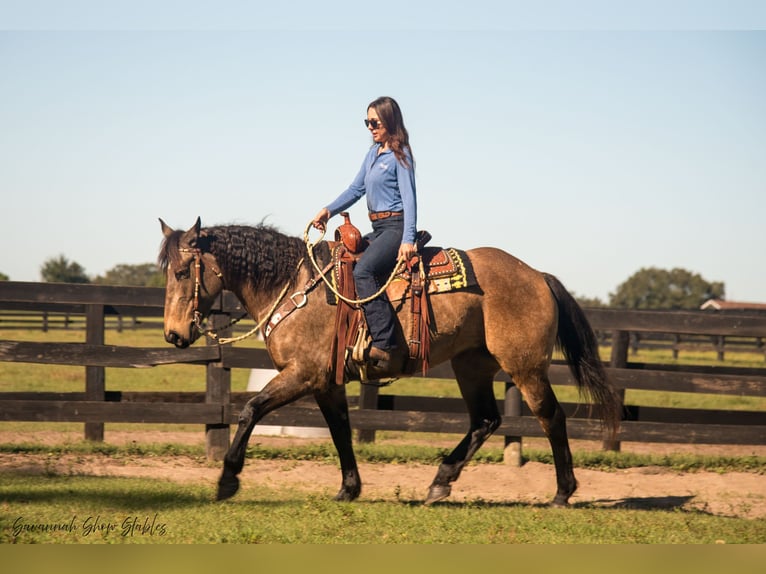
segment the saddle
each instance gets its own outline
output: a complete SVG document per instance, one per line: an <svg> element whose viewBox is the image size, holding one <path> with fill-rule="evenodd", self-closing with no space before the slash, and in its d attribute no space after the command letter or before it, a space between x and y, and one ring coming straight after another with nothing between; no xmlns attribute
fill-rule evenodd
<svg viewBox="0 0 766 574"><path fill-rule="evenodd" d="M419 231L416 238L417 254L408 261L387 287L386 294L390 302L400 309L410 299L409 329L405 328L408 350L408 360L403 372L411 375L420 363L424 374L428 370L430 350L431 323L428 300L428 295L476 285L476 281L466 254L453 248L425 247L432 236L426 231ZM336 314L335 333L331 357L338 384L343 384L346 360L348 356L361 367L362 379L366 378L364 353L370 343L362 309L358 306L353 306L332 294L332 301L339 307ZM368 245L357 228L351 223L348 213L343 212L344 221L335 232L335 242L329 244L332 263L332 281L336 289L343 297L353 300L357 299L353 276L353 267Z"/></svg>

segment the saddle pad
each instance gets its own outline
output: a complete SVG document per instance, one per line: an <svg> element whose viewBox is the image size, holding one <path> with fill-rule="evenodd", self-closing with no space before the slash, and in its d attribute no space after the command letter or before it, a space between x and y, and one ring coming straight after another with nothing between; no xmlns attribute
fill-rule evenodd
<svg viewBox="0 0 766 574"><path fill-rule="evenodd" d="M477 282L471 263L465 252L454 248L426 247L421 254L427 279L426 283L429 294L441 293L476 286ZM411 280L411 274L406 270L396 276L395 280L391 283L386 293L390 301L398 301L408 297Z"/></svg>

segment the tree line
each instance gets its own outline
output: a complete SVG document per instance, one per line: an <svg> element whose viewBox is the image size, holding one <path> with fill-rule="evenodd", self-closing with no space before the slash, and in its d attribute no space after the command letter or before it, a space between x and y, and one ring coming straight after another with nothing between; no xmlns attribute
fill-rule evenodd
<svg viewBox="0 0 766 574"><path fill-rule="evenodd" d="M63 254L46 260L40 268L41 282L89 284L129 286L164 287L165 283L164 275L160 271L157 265L153 263L133 264L119 264L107 271L103 275L89 276L83 266L75 261L71 261ZM10 280L5 274L0 273L0 280Z"/></svg>
<svg viewBox="0 0 766 574"><path fill-rule="evenodd" d="M706 301L712 299L725 299L725 286L723 282L710 282L698 274L682 268L664 269L651 267L640 269L618 286L614 292L609 294L608 301L578 295L574 296L583 307L601 307L635 309L697 309ZM133 264L118 264L100 276L90 277L79 263L68 260L63 254L46 260L40 269L42 282L85 283L130 286L165 287L165 278L155 263ZM7 275L0 273L0 280L10 280Z"/></svg>

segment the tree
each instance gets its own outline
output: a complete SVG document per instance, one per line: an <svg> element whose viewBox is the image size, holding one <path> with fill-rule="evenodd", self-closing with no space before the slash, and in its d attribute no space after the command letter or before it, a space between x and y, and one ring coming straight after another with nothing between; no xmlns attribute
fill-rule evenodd
<svg viewBox="0 0 766 574"><path fill-rule="evenodd" d="M134 264L120 264L107 271L103 276L99 276L94 279L94 283L106 285L136 286L155 287L164 287L164 277L156 265L152 263Z"/></svg>
<svg viewBox="0 0 766 574"><path fill-rule="evenodd" d="M713 298L723 298L725 293L725 287L723 282L708 282L698 274L679 268L667 270L652 267L641 269L624 282L618 286L616 292L610 294L610 306L619 308L638 309L697 309L706 301Z"/></svg>
<svg viewBox="0 0 766 574"><path fill-rule="evenodd" d="M9 276L1 272L0 273L0 281L9 281Z"/></svg>
<svg viewBox="0 0 766 574"><path fill-rule="evenodd" d="M76 262L70 262L64 255L60 255L56 258L51 258L45 261L41 268L41 276L43 281L48 282L77 283L90 283L90 279L86 274L84 268Z"/></svg>

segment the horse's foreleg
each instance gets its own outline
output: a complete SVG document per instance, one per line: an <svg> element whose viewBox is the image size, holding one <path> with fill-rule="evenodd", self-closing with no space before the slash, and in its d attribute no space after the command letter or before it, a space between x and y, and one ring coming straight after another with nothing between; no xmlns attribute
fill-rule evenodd
<svg viewBox="0 0 766 574"><path fill-rule="evenodd" d="M239 481L238 476L244 466L247 444L257 422L270 412L307 394L306 386L299 377L292 376L288 371L282 371L255 396L246 403L239 416L238 427L231 445L224 458L223 471L218 484L217 500L224 500L233 496L239 490Z"/></svg>
<svg viewBox="0 0 766 574"><path fill-rule="evenodd" d="M341 487L334 499L340 501L350 501L356 499L361 494L361 481L352 444L352 434L350 425L345 386L330 383L330 389L315 394L316 400L322 412L330 430L332 438L340 459L342 474L342 482Z"/></svg>
<svg viewBox="0 0 766 574"><path fill-rule="evenodd" d="M465 464L469 462L476 452L498 427L502 421L493 392L493 377L498 366L484 353L465 353L451 362L458 380L462 395L467 405L470 417L470 429L455 449L443 460L431 485L425 503L428 505L448 497L451 492L451 483L457 480Z"/></svg>

